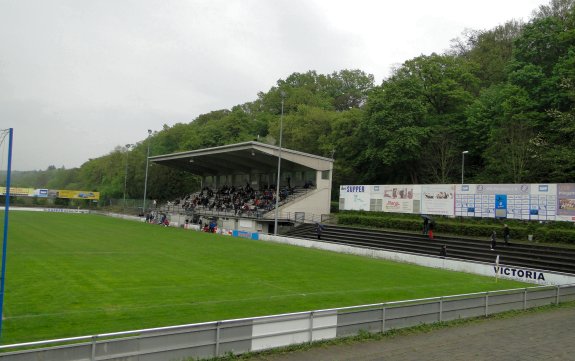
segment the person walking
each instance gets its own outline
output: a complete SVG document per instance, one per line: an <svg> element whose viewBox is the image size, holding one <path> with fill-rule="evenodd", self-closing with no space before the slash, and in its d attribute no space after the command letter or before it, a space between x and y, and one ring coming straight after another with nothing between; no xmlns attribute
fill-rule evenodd
<svg viewBox="0 0 575 361"><path fill-rule="evenodd" d="M491 235L491 240L490 238L491 244L491 248L489 249L494 250L495 250L496 246L496 231L493 231Z"/></svg>
<svg viewBox="0 0 575 361"><path fill-rule="evenodd" d="M435 227L435 223L433 220L429 222L428 227L428 235L429 239L434 239L434 234L433 232Z"/></svg>
<svg viewBox="0 0 575 361"><path fill-rule="evenodd" d="M506 247L509 246L510 232L510 230L507 224L504 224L503 235L504 240L504 244Z"/></svg>
<svg viewBox="0 0 575 361"><path fill-rule="evenodd" d="M429 222L429 218L425 217L424 216L423 227L423 234L427 234L428 230Z"/></svg>
<svg viewBox="0 0 575 361"><path fill-rule="evenodd" d="M317 224L316 222L316 231L317 239L319 240L321 239L321 235L323 231L324 227L323 225L318 222Z"/></svg>

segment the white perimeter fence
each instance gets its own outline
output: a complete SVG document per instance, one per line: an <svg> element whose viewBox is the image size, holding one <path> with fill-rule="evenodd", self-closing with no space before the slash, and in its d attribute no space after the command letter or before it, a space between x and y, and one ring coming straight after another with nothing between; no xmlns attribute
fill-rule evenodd
<svg viewBox="0 0 575 361"><path fill-rule="evenodd" d="M524 310L533 307L575 301L575 284L553 286L541 286L519 289L496 291L357 306L243 319L203 323L62 339L0 346L0 359L13 361L36 360L78 361L97 360L132 361L160 361L211 358L231 353L237 354L302 343L355 335L361 331L381 332L424 324L488 315L513 310Z"/></svg>

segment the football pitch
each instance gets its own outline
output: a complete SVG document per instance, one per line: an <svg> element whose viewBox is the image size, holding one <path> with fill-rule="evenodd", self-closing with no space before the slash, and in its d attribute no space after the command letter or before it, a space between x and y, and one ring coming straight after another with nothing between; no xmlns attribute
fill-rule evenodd
<svg viewBox="0 0 575 361"><path fill-rule="evenodd" d="M401 300L524 287L524 283L435 269L350 255L160 226L96 215L12 211L10 217L2 344L211 321Z"/></svg>

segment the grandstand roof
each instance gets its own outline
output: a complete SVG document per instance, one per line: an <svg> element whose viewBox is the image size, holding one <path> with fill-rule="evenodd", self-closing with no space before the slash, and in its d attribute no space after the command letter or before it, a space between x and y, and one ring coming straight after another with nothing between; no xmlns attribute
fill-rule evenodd
<svg viewBox="0 0 575 361"><path fill-rule="evenodd" d="M150 157L149 160L155 163L182 170L203 176L237 174L258 172L267 173L277 169L277 164L280 148L276 146L253 141L242 143L169 154ZM283 171L332 170L332 159L288 149L281 147L281 154L282 162L281 167Z"/></svg>

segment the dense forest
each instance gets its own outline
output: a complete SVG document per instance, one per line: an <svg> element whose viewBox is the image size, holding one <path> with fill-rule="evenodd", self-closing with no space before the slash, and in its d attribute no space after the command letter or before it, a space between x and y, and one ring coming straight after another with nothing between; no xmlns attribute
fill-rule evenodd
<svg viewBox="0 0 575 361"><path fill-rule="evenodd" d="M432 183L456 183L460 181L462 151L468 151L465 157L465 181L490 183L545 182L574 182L575 175L575 0L554 0L535 11L528 23L513 20L489 30L466 31L445 53L418 56L401 64L379 85L374 84L374 77L361 70L341 70L326 75L313 71L292 74L280 80L266 92L260 92L255 100L229 109L217 110L201 115L189 123L167 126L132 147L120 146L105 156L89 160L79 168L69 169L50 167L44 171L14 172L12 184L25 187L100 191L104 198L122 198L126 180L128 198L141 198L144 186L146 154L149 145L151 156L255 140L274 144L278 138L282 96L284 101L283 147L334 158L334 190L341 184ZM158 199L169 199L197 188L199 183L194 176L153 164L149 168L148 197Z"/></svg>

